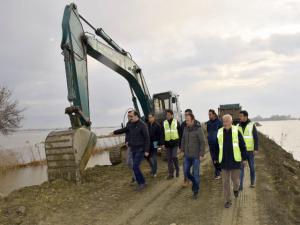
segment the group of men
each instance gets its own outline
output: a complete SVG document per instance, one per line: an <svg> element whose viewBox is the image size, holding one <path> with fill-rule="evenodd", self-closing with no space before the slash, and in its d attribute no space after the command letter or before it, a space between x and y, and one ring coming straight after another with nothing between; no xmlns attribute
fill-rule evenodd
<svg viewBox="0 0 300 225"><path fill-rule="evenodd" d="M192 183L193 198L197 198L199 192L200 182L200 162L203 160L205 152L205 139L203 130L199 121L197 121L191 109L185 110L185 120L181 125L175 117L172 110L166 110L166 120L161 124L157 123L153 114L148 115L147 123L140 119L138 113L134 110L128 111L128 122L125 127L114 131L113 134L119 134L126 133L125 140L127 147L127 164L133 172L132 177L131 184L137 184L136 190L139 191L146 187L145 178L140 168L141 163L145 157L149 163L152 177L157 177L157 152L159 147L166 151L168 166L168 176L165 178L169 180L179 177L180 168L177 155L180 151L184 153L183 168L184 180L183 187L187 187ZM214 176L217 181L222 178L225 203L224 207L228 208L232 205L231 196L231 180L233 184L233 193L236 198L243 189L244 171L244 167L248 161L250 169L251 187L255 188L255 174L254 157L258 150L258 137L255 125L249 120L247 111L241 111L239 115L240 122L237 126L233 124L233 120L231 115L224 115L221 121L215 111L211 109L209 112L209 121L205 123L207 127L207 138L210 152L215 171Z"/></svg>

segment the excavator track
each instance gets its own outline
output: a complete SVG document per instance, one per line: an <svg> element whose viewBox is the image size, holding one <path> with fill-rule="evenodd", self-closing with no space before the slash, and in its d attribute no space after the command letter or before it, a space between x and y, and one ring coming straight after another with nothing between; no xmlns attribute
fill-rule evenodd
<svg viewBox="0 0 300 225"><path fill-rule="evenodd" d="M64 179L71 181L80 182L81 177L81 173L84 169L91 155L92 151L96 145L97 139L96 135L92 132L85 128L80 128L75 130L57 131L51 132L47 137L45 143L45 149L48 168L48 180L52 181L59 178Z"/></svg>

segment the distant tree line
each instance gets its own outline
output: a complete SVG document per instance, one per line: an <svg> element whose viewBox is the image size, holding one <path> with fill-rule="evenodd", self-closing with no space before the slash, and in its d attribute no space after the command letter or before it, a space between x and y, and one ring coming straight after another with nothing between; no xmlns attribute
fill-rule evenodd
<svg viewBox="0 0 300 225"><path fill-rule="evenodd" d="M259 115L255 117L250 120L257 121L272 121L287 120L299 120L300 118L295 118L290 115L273 115L269 117L265 117L265 118Z"/></svg>
<svg viewBox="0 0 300 225"><path fill-rule="evenodd" d="M20 108L19 109L19 105L18 101L14 100L11 99L12 92L6 87L4 86L0 86L0 134L7 135L13 132L18 128L20 127L21 120L23 119L22 112L25 110Z"/></svg>

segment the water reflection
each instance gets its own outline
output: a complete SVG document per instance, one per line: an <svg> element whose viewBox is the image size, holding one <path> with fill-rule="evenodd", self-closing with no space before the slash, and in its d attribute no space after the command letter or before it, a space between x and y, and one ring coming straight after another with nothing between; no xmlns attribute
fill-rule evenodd
<svg viewBox="0 0 300 225"><path fill-rule="evenodd" d="M40 166L35 166L27 167L11 170L9 170L3 174L0 174L0 195L7 195L12 191L18 189L22 187L36 185L40 184L47 180L47 165L42 165ZM95 155L91 157L87 165L87 168L92 167L96 165L111 165L109 158L109 152L104 152Z"/></svg>

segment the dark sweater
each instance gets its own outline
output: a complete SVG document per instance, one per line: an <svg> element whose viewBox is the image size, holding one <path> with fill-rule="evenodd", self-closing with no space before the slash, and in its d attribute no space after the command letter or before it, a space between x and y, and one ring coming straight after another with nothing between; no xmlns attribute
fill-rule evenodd
<svg viewBox="0 0 300 225"><path fill-rule="evenodd" d="M224 134L223 151L223 155L222 162L220 162L221 168L226 170L239 169L241 168L241 162L236 162L234 159L233 151L232 136L232 129L228 130L224 129ZM242 160L246 160L247 158L246 146L242 135L241 132L238 132L239 146L239 147L241 151ZM218 140L217 138L216 145L216 157L218 157L219 153L219 145ZM219 159L213 159L217 161Z"/></svg>
<svg viewBox="0 0 300 225"><path fill-rule="evenodd" d="M177 120L177 129L179 136L179 138L177 140L165 141L165 135L163 123L162 126L163 131L162 134L163 132L162 139L162 144L166 146L164 147L171 147L180 146L181 144L182 131L181 128L180 124ZM169 124L170 127L173 120L172 118L172 120L168 120Z"/></svg>
<svg viewBox="0 0 300 225"><path fill-rule="evenodd" d="M150 138L150 145L154 144L152 143L156 141L157 141L159 146L161 145L162 141L162 130L160 124L156 122L153 122L152 125L149 121L147 124L148 126L148 130Z"/></svg>
<svg viewBox="0 0 300 225"><path fill-rule="evenodd" d="M257 130L255 125L253 125L253 132L252 130L254 141L254 150L258 150L258 135ZM243 133L246 127L251 121L249 119L245 122L243 122L239 123L239 126L241 126L243 130Z"/></svg>

